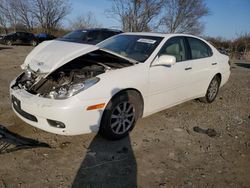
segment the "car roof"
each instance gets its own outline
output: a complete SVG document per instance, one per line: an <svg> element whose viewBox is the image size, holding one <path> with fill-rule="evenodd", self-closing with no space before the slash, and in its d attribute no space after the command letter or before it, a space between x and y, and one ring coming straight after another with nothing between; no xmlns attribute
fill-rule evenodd
<svg viewBox="0 0 250 188"><path fill-rule="evenodd" d="M79 29L74 31L109 31L122 33L122 31L120 30L105 28L91 28L87 29Z"/></svg>
<svg viewBox="0 0 250 188"><path fill-rule="evenodd" d="M202 39L202 38L192 35L188 34L178 33L162 33L158 32L160 33L156 32L125 32L127 33L122 33L122 35L134 35L149 36L162 37L167 38L175 36L184 36L197 38Z"/></svg>
<svg viewBox="0 0 250 188"><path fill-rule="evenodd" d="M20 31L15 32L13 33L19 33L32 34L33 36L33 33Z"/></svg>

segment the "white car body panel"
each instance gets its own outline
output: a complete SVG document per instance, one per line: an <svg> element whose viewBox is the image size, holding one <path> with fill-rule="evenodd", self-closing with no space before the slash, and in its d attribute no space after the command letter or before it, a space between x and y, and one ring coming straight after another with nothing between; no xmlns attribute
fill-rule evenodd
<svg viewBox="0 0 250 188"><path fill-rule="evenodd" d="M157 60L157 54L166 41L173 36L189 36L191 35L176 34L136 33L124 33L130 35L160 36L164 38L148 59L143 63L136 64L132 66L114 70L111 70L99 75L100 81L96 84L84 91L74 96L64 100L59 100L44 98L37 95L33 95L23 90L16 90L10 89L10 94L13 95L21 101L21 107L24 111L37 117L38 122L33 122L25 118L13 109L21 119L31 125L52 133L67 135L75 135L98 131L103 112L105 107L101 109L88 111L87 107L93 105L103 103L107 104L114 95L120 91L126 89L134 89L141 93L144 103L143 117L191 99L205 96L208 85L214 76L218 73L222 75L221 86L227 82L230 74L230 68L228 64L228 57L219 53L215 48L205 41L211 48L214 56L206 58L194 60L190 60L183 62L179 62L169 67L163 66L153 66L153 62ZM27 57L22 67L24 69L29 66L32 70L36 71L39 69L41 73L49 74L58 68L77 57L98 49L99 47L95 46L73 43L59 41L43 42L31 52ZM57 120L63 122L66 126L65 130L52 127L48 124L47 119ZM184 70L189 67L193 68L189 70ZM213 66L212 63L218 63ZM14 81L10 84L13 85Z"/></svg>
<svg viewBox="0 0 250 188"><path fill-rule="evenodd" d="M163 109L167 106L171 106L178 101L182 101L187 97L187 93L189 89L190 80L188 79L189 75L189 71L186 75L184 68L189 66L189 62L187 61L185 62L177 63L170 67L166 66L154 66L150 67L149 74L149 97L151 109L148 110L148 112L152 111L155 112L159 110Z"/></svg>
<svg viewBox="0 0 250 188"><path fill-rule="evenodd" d="M56 40L52 40L50 41L46 41L42 43L32 50L27 56L23 65L21 65L21 68L24 69L29 65L30 68L35 72L39 70L42 73L49 73L65 64L79 56L90 52L99 49L97 46L90 45L84 44L67 42Z"/></svg>
<svg viewBox="0 0 250 188"><path fill-rule="evenodd" d="M103 99L99 100L97 99L93 101L92 100L84 101L80 101L76 98L74 98L62 101L63 100L54 100L42 98L37 96L31 95L27 92L22 90L23 91L11 91L11 95L17 96L21 103L21 109L37 117L38 122L34 122L27 119L22 116L12 107L14 111L22 120L31 125L38 128L52 133L64 135L76 135L84 133L97 132L99 127L100 120L102 113L102 111L93 110L89 111L86 110L88 106L94 103L107 102L110 100L108 99ZM58 120L69 126L65 129L60 129L53 127L48 124L47 119Z"/></svg>

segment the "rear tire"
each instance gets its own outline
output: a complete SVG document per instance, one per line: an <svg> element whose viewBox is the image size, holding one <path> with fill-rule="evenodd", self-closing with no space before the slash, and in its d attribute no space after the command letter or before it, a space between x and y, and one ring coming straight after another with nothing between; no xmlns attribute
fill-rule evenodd
<svg viewBox="0 0 250 188"><path fill-rule="evenodd" d="M215 75L217 76L214 76L209 85L206 93L205 97L198 99L202 102L207 103L212 103L216 98L218 94L221 80L220 80L219 76Z"/></svg>
<svg viewBox="0 0 250 188"><path fill-rule="evenodd" d="M101 135L105 138L111 140L117 140L122 138L128 135L129 133L134 127L141 113L142 105L141 101L137 92L133 91L126 91L113 97L106 107L102 117L99 133Z"/></svg>

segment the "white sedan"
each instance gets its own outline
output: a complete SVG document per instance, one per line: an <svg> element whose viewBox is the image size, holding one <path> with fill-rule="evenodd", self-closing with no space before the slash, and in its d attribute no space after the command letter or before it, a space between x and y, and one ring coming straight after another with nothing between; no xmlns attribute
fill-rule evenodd
<svg viewBox="0 0 250 188"><path fill-rule="evenodd" d="M10 92L13 110L25 122L43 130L53 133L65 135L75 135L92 132L97 132L109 139L119 139L127 135L133 128L138 118L144 117L192 99L200 98L203 102L210 103L214 101L218 93L220 87L224 85L228 80L230 73L229 58L219 52L210 44L204 40L194 36L182 34L138 33L125 33L109 38L96 46L58 41L50 41L42 43L29 54L21 68L25 71L11 82Z"/></svg>

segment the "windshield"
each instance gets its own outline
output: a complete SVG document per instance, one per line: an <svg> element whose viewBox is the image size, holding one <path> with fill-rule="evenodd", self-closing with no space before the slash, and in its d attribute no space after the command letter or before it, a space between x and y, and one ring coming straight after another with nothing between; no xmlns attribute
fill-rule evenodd
<svg viewBox="0 0 250 188"><path fill-rule="evenodd" d="M139 62L145 62L159 44L163 38L161 37L150 36L136 35L118 35L106 40L98 45L101 49L108 50L128 58L133 59Z"/></svg>
<svg viewBox="0 0 250 188"><path fill-rule="evenodd" d="M17 33L9 33L11 34L7 34L6 36L13 36Z"/></svg>
<svg viewBox="0 0 250 188"><path fill-rule="evenodd" d="M76 30L78 31L73 31L67 34L60 38L65 39L70 39L79 40L83 40L85 38L87 31L81 30Z"/></svg>

